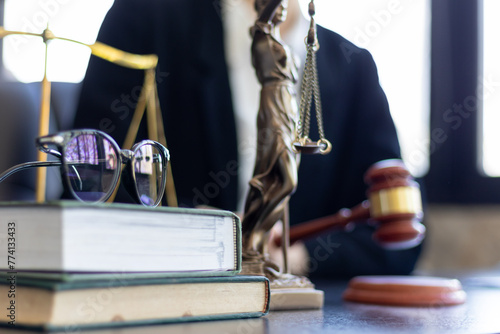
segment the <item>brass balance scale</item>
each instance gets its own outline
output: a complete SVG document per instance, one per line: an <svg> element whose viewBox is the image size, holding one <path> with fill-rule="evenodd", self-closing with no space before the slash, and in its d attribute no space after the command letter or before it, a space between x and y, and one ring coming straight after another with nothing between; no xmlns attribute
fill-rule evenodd
<svg viewBox="0 0 500 334"><path fill-rule="evenodd" d="M57 36L47 27L41 34L17 31L9 31L0 26L0 38L12 35L21 35L41 37L45 45L45 63L44 74L41 84L41 96L39 126L38 136L48 135L50 114L51 84L47 77L47 57L49 42L53 40L60 40L75 43L89 47L93 55L120 66L144 71L145 75L139 98L123 147L130 149L135 141L140 124L145 114L147 115L147 126L149 138L167 146L155 77L158 58L156 54L141 55L128 53L97 41L93 44L87 44L74 40ZM45 202L46 180L46 168L37 168L35 197L37 202ZM171 165L169 162L168 167L165 195L169 206L177 206L177 201L174 182L172 176ZM46 161L48 156L40 150L37 154L37 161ZM114 201L115 193L108 201Z"/></svg>

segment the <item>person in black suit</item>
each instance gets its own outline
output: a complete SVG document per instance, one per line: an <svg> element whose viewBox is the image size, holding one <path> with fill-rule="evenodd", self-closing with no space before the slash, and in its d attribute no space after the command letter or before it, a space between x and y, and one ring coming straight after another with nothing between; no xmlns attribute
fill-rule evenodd
<svg viewBox="0 0 500 334"><path fill-rule="evenodd" d="M224 17L236 13L234 8L224 9L224 0L116 0L106 17L98 37L99 41L129 52L141 54L155 53L159 56L157 83L179 204L190 207L206 205L233 211L238 210L239 169L243 164L236 123L234 89L230 82L227 47L233 45L225 40ZM352 207L366 198L363 174L374 163L383 159L400 158L399 144L385 94L380 86L376 66L369 52L354 45L339 35L319 26L317 33L321 48L317 55L319 78L324 116L325 135L333 144L332 152L325 156L302 156L297 190L290 200L290 225L335 213L343 207ZM333 231L304 242L309 254L309 269L311 276L346 277L363 274L409 274L413 269L420 252L420 247L402 251L387 251L375 244L371 238L373 227L359 226L352 232ZM75 128L89 127L104 130L122 144L129 125L143 78L143 72L122 68L93 56L84 81L74 124ZM139 137L146 137L144 126L140 130ZM311 133L318 133L313 121ZM291 9L295 1L290 1Z"/></svg>

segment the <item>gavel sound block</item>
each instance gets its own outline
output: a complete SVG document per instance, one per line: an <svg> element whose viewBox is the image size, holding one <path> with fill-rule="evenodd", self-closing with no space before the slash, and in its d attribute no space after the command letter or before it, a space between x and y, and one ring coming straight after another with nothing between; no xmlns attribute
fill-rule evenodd
<svg viewBox="0 0 500 334"><path fill-rule="evenodd" d="M344 228L348 229L350 225L359 222L377 223L377 228L372 237L386 249L404 249L414 247L421 242L425 234L425 227L421 222L423 215L421 197L419 186L413 179L410 173L401 160L392 159L378 162L368 169L365 175L365 182L369 185L368 194L368 199L352 209L342 209L336 214L320 218L291 227L289 232L290 238L290 243L307 238L333 228ZM281 242L276 238L276 244Z"/></svg>

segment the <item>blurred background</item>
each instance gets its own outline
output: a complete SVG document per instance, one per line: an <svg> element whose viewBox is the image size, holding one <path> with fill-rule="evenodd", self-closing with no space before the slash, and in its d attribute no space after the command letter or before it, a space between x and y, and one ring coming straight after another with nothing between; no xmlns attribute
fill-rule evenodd
<svg viewBox="0 0 500 334"><path fill-rule="evenodd" d="M339 33L359 46L370 50L377 64L381 83L387 95L402 147L404 161L415 176L423 180L428 204L426 221L429 231L423 255L418 264L419 270L459 270L500 266L500 44L496 35L500 28L500 21L493 16L500 12L500 0L490 0L316 0L318 23ZM23 36L8 36L0 44L2 59L0 63L0 115L7 119L10 113L22 113L22 123L3 126L0 134L1 172L17 163L35 160L36 152L33 143L37 130L40 81L43 75L45 49L41 39ZM101 22L114 0L0 0L0 22L6 29L40 33L47 25L56 35L88 43L95 42ZM91 54L85 46L52 40L48 53L48 79L53 81L51 131L70 128L81 83ZM20 185L6 193L0 186L0 200L8 200L32 192ZM49 182L49 198L59 193L58 182ZM308 1L300 0L305 14ZM29 175L17 175L18 179L34 178ZM57 171L51 171L49 177L57 178ZM14 186L22 183L12 179ZM221 0L231 2L244 0Z"/></svg>

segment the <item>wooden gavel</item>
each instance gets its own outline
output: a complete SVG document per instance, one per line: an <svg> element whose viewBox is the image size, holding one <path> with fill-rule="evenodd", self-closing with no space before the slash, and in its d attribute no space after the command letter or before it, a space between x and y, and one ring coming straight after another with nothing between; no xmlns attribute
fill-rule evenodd
<svg viewBox="0 0 500 334"><path fill-rule="evenodd" d="M414 247L421 242L425 234L425 227L421 222L423 215L421 196L418 183L414 181L410 173L401 160L392 159L378 162L368 169L365 175L365 181L369 186L367 193L369 199L364 201L352 209L342 209L335 214L292 226L289 231L290 243L310 237L333 228L347 228L354 223L360 222L379 223L372 237L386 249L404 249ZM281 239L276 237L275 241L279 246Z"/></svg>

